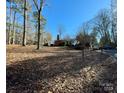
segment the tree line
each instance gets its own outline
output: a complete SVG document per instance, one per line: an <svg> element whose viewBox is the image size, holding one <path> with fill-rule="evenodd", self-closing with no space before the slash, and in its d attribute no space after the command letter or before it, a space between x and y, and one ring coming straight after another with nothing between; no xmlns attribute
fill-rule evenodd
<svg viewBox="0 0 124 93"><path fill-rule="evenodd" d="M48 43L51 41L52 37L50 33L43 30L47 21L42 14L42 11L45 6L47 6L46 1L44 0L7 0L7 19L6 23L7 25L6 30L7 44L20 44L23 46L25 46L27 44L33 44L37 45L37 49L39 49L41 44L42 46L43 44L44 43ZM97 45L99 40L99 46L110 45L114 46L115 48L117 45L117 8L116 4L117 4L116 0L111 0L111 9L103 9L98 12L95 17L88 21L83 23L79 28L76 35L75 34L75 38L71 39L70 38L69 36L65 36L64 39L69 41L72 42L75 40L76 40L82 44L83 45L90 44L94 46ZM59 27L58 32L61 38L62 33L62 29L63 28Z"/></svg>
<svg viewBox="0 0 124 93"><path fill-rule="evenodd" d="M7 38L6 40L7 44L22 44L20 45L25 46L27 44L35 44L37 45L37 49L39 49L41 44L41 40L42 42L47 42L51 41L51 34L48 32L44 31L44 27L46 23L46 20L42 14L42 10L45 5L46 7L46 3L45 0L7 0L7 18L6 25L7 23L6 32ZM44 41L42 39L44 36Z"/></svg>
<svg viewBox="0 0 124 93"><path fill-rule="evenodd" d="M109 9L101 9L92 19L87 21L88 22L85 22L80 26L74 39L82 45L84 45L84 46L89 44L90 46L91 44L91 47L97 46L102 47L106 45L112 46L112 47L116 48L117 46L117 5L116 7L117 1L115 0L111 0L111 8Z"/></svg>

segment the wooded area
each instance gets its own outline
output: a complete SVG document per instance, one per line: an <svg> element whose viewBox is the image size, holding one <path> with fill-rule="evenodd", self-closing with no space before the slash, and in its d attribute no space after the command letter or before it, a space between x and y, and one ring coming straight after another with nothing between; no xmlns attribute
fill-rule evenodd
<svg viewBox="0 0 124 93"><path fill-rule="evenodd" d="M47 22L47 18L46 20L42 15L42 11L43 7L47 7L45 0L40 0L40 4L39 5L37 0L8 0L6 1L10 4L7 7L7 11L9 11L9 14L7 14L7 32L6 30L7 36L7 44L21 44L22 46L29 45L37 45L37 49L39 49L41 45L42 47L44 43L44 42L49 43L50 43L52 39L52 35L48 32L44 31L44 27ZM77 30L77 34L73 38L69 38L75 40L81 43L85 41L86 43L90 43L90 45L95 46L103 47L103 46L107 45L111 46L115 48L117 45L117 15L116 2L115 2L112 0L111 3L111 9L103 9L98 12L95 17L88 21L82 24ZM59 27L58 28L58 32L61 39L62 35L62 33L65 33L63 27L61 26ZM68 40L66 35L63 39L67 39L68 42L69 36L68 34ZM99 43L98 40L97 40L99 37Z"/></svg>
<svg viewBox="0 0 124 93"><path fill-rule="evenodd" d="M84 22L76 29L77 31L73 37L70 35L72 31L68 34L65 35L66 31L64 25L59 25L56 30L56 37L53 37L51 31L46 31L45 27L48 21L42 14L43 9L49 6L46 0L6 0L7 4L6 34L7 54L7 72L6 76L7 88L7 93L116 93L117 91L117 60L117 0L111 0L110 9L102 9L91 19Z"/></svg>

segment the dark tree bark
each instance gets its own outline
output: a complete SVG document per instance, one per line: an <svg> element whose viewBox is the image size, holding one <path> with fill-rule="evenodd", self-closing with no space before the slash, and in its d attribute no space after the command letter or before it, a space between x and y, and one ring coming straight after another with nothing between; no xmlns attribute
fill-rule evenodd
<svg viewBox="0 0 124 93"><path fill-rule="evenodd" d="M40 14L41 10L39 10L38 13L38 36L37 49L41 48L40 47L40 33L41 35L40 30Z"/></svg>
<svg viewBox="0 0 124 93"><path fill-rule="evenodd" d="M26 0L24 0L24 29L23 27L24 32L23 30L23 35L22 46L25 46L26 44Z"/></svg>
<svg viewBox="0 0 124 93"><path fill-rule="evenodd" d="M42 10L43 2L42 0L40 2L40 7L38 7L38 3L34 0L33 1L34 3L38 13L38 39L37 46L37 50L39 50L40 46L40 34L41 36L40 29L40 24L41 26L40 21L40 15Z"/></svg>

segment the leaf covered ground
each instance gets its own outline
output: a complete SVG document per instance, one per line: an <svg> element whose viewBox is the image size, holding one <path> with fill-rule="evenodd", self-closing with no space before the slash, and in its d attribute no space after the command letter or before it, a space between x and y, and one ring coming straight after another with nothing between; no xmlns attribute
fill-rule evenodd
<svg viewBox="0 0 124 93"><path fill-rule="evenodd" d="M7 93L116 93L117 77L117 66L116 60L115 60L111 57L107 55L93 51L85 50L85 54L84 52L85 57L83 59L82 56L82 52L79 50L74 50L68 49L61 47L44 47L39 50L35 50L36 46L28 46L24 47L16 45L7 46L7 77L6 75L7 83Z"/></svg>

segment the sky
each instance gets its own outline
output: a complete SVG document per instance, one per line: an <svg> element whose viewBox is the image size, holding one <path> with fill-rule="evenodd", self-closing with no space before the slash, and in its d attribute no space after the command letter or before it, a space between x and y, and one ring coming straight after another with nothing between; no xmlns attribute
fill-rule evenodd
<svg viewBox="0 0 124 93"><path fill-rule="evenodd" d="M45 2L49 5L44 7L42 12L43 16L47 19L47 23L45 27L45 30L51 33L54 41L56 38L57 33L58 33L57 31L60 25L61 26L64 28L64 31L62 35L63 37L67 35L70 35L72 38L76 33L77 31L79 26L85 22L88 21L94 17L99 11L99 10L107 8L110 8L110 1L112 0L48 0Z"/></svg>
<svg viewBox="0 0 124 93"><path fill-rule="evenodd" d="M70 37L74 37L77 32L79 27L85 22L88 21L94 17L101 9L110 8L111 0L46 0L46 4L49 6L44 6L42 11L42 15L44 16L47 21L46 25L45 26L45 31L50 32L52 35L52 39L53 41L56 40L57 35L58 33L58 29L59 27L63 27L63 32L61 37L63 37L67 35L72 36ZM20 17L17 18L19 22L23 23L23 17L18 16ZM31 3L33 4L33 0L30 1L32 1ZM9 14L9 12L6 13ZM8 3L7 4L8 6ZM35 11L35 8L34 9Z"/></svg>

